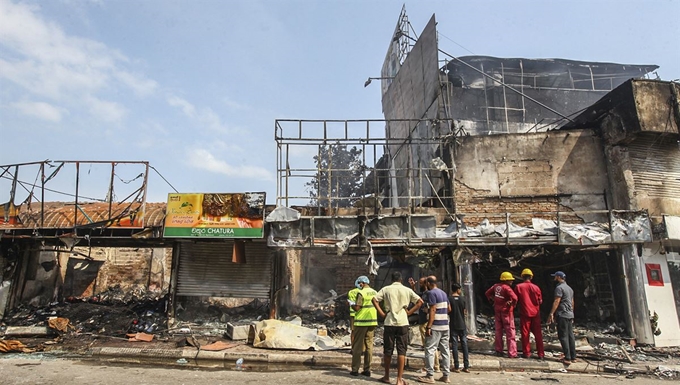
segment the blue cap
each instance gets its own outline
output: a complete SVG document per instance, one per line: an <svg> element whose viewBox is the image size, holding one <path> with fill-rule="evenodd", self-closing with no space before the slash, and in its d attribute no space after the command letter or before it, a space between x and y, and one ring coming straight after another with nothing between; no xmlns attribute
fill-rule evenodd
<svg viewBox="0 0 680 385"><path fill-rule="evenodd" d="M566 278L566 274L565 273L561 271L558 271L550 275L554 277L556 276L561 278L564 279Z"/></svg>
<svg viewBox="0 0 680 385"><path fill-rule="evenodd" d="M360 276L356 279L355 283L357 286L358 288L358 284L361 283L369 284L370 282L368 277L366 276Z"/></svg>

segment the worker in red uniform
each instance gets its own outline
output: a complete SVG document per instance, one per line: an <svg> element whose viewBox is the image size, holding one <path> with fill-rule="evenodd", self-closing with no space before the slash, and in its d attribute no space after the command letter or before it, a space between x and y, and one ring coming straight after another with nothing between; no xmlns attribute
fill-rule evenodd
<svg viewBox="0 0 680 385"><path fill-rule="evenodd" d="M524 358L530 358L531 354L530 336L530 332L534 334L538 359L543 361L544 357L544 349L541 326L540 307L542 303L542 293L539 287L531 282L534 273L526 267L521 274L524 282L515 286L514 290L518 298L519 303L522 352Z"/></svg>
<svg viewBox="0 0 680 385"><path fill-rule="evenodd" d="M511 286L514 279L513 275L509 272L503 272L500 277L501 282L496 284L486 291L485 296L494 303L495 319L495 350L497 356L503 356L503 333L505 333L508 350L508 358L517 358L517 348L515 338L515 328L513 311L518 299Z"/></svg>

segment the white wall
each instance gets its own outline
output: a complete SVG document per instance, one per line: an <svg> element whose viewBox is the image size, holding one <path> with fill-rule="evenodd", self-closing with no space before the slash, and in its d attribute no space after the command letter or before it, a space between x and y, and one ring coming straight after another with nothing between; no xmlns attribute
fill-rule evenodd
<svg viewBox="0 0 680 385"><path fill-rule="evenodd" d="M655 336L655 344L657 347L676 346L680 346L680 325L678 318L668 265L666 258L667 254L661 254L662 249L659 242L644 244L643 255L643 274L645 285L645 290L649 309L652 314L655 312L659 315L658 326L662 333L658 336ZM659 264L661 268L664 286L650 286L645 267L646 263Z"/></svg>

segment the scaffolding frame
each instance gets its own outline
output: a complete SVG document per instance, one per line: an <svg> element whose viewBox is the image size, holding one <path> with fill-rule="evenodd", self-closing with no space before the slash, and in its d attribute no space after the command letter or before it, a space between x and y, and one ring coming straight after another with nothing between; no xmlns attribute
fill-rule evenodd
<svg viewBox="0 0 680 385"><path fill-rule="evenodd" d="M559 205L552 211L528 212L456 212L454 183L455 177L453 146L456 137L453 122L446 120L419 120L415 119L319 120L280 119L275 121L275 139L277 143L277 190L276 205L295 208L301 212L301 220L290 224L280 224L279 231L274 232L271 246L282 247L333 246L339 241L355 233L370 240L373 246L449 246L453 245L484 246L557 244L575 246L639 243L641 239L627 239L614 231L613 221L621 214L631 216L644 222L643 228L650 229L648 213L615 210L559 211ZM359 180L360 191L350 191L333 188L333 183L342 184L342 180L334 180L332 176L354 170L334 166L332 150L324 152L328 158L324 163L309 158L322 156L321 147L331 148L335 143L360 149ZM607 229L609 240L593 242L570 235L562 229L562 225L585 224L584 217L593 217ZM527 236L511 236L509 229L515 226L530 227L534 219L552 220L558 226L555 235L535 234ZM445 228L454 223L461 227L481 225L485 222L491 233L470 236L461 231L442 234ZM326 174L327 189L318 188L303 195L299 179L312 180ZM432 146L426 154L434 154L441 162L420 158L421 146ZM407 128L400 137L389 136L384 133L396 134L389 126L396 123ZM397 226L401 232L395 236L387 231L375 230L375 226ZM504 236L498 236L492 228L505 225ZM427 124L424 136L418 129L420 124ZM393 162L399 156L406 158L408 162ZM394 163L405 164L405 168L396 169ZM394 190L394 185L408 186L404 188ZM389 202L407 202L395 206ZM644 240L652 239L645 234ZM302 236L294 236L291 231Z"/></svg>
<svg viewBox="0 0 680 385"><path fill-rule="evenodd" d="M50 227L45 222L50 213L46 206L46 193L53 193L68 196L74 200L65 204L73 206L72 217L64 216L64 220L68 222L68 227L76 229L80 227L127 227L144 228L149 169L149 162L143 161L98 161L46 160L44 161L0 165L0 178L12 181L9 193L9 201L5 203L4 214L7 218L0 221L0 229L22 229L26 224L19 223L18 214L19 208L25 204L30 212L31 221L29 225L33 229L41 229ZM82 169L90 165L110 165L110 174L106 190L107 194L104 199L89 197L81 193L82 181L81 182ZM142 179L131 187L132 192L124 198L119 200L115 199L116 169L120 165L139 166L141 173L129 181L120 180L119 182L127 185L138 179ZM73 168L75 178L72 191L59 191L51 188L47 185L62 171L66 172L69 168ZM97 202L106 206L102 213L98 212L96 219L89 214L83 204ZM123 226L118 222L122 218L130 215L138 218L132 226ZM19 188L25 190L28 195L24 201L16 205L15 200ZM33 182L20 179L20 175L26 175L25 171L34 172L37 166L37 171ZM37 213L31 208L34 201L39 202L39 209Z"/></svg>
<svg viewBox="0 0 680 385"><path fill-rule="evenodd" d="M430 159L419 159L418 146L434 146L436 153L443 154L452 135L437 137L416 137L412 129L405 135L397 137L387 137L389 124L400 122L416 128L421 122L430 125L446 124L450 128L453 123L447 120L396 119L390 120L373 119L359 120L311 120L277 119L275 123L275 139L277 143L277 206L304 206L315 201L318 216L322 214L322 207L330 211L353 205L364 209L376 206L361 203L361 199L372 197L381 201L390 197L382 195L389 184L388 180L404 182L409 187L393 196L407 201L413 213L422 205L452 208L453 194L439 194L453 171L448 163L444 169L441 162L437 167L430 164ZM300 178L312 180L323 175L328 182L343 183L335 175L360 171L360 191L354 191L350 194L333 194L341 189L331 185L325 189L317 188L316 194L300 195L300 185L296 183ZM321 147L333 148L335 144L361 149L360 169L337 168L333 166L332 155L325 158L327 167L321 168L322 162L311 159L301 159L294 154L313 154L321 160ZM407 156L409 160L407 168L395 170L390 157ZM322 195L322 190L329 193Z"/></svg>

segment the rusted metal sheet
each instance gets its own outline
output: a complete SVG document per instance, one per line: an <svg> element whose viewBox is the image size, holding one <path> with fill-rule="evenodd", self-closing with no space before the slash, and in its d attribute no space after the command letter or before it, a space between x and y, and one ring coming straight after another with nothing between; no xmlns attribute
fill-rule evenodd
<svg viewBox="0 0 680 385"><path fill-rule="evenodd" d="M40 204L34 204L30 205L26 204L19 206L19 223L15 224L12 228L71 228L77 226L110 227L129 227L133 228L162 226L165 213L166 203L147 203L143 213L141 204L119 203L82 203L78 205L78 211L81 215L75 216L74 203L52 202L44 202L44 215L41 215Z"/></svg>
<svg viewBox="0 0 680 385"><path fill-rule="evenodd" d="M145 228L146 198L149 169L154 167L143 161L47 161L5 165L0 165L0 189L9 188L9 200L0 206L0 229L20 230L25 229L52 229L84 227L101 228ZM98 197L82 191L95 191L101 182L100 176L110 174L106 197ZM125 197L119 200L117 193ZM68 202L60 202L65 196Z"/></svg>
<svg viewBox="0 0 680 385"><path fill-rule="evenodd" d="M221 241L219 242L181 242L178 273L177 296L197 296L251 298L269 298L271 286L273 254L264 242L247 242L245 248L245 263L232 263L233 241Z"/></svg>

